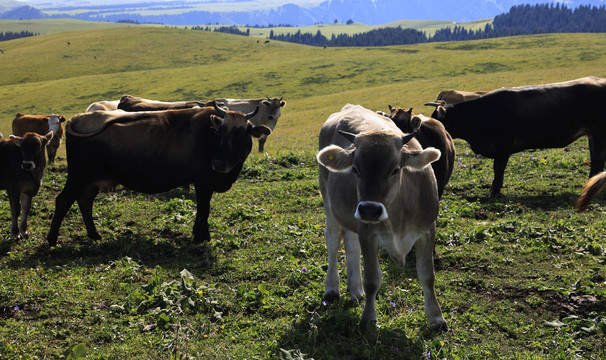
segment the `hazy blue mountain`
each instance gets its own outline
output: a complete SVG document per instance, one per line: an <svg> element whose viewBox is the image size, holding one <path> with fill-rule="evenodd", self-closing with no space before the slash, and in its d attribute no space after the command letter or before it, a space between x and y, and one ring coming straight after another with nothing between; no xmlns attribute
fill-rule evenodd
<svg viewBox="0 0 606 360"><path fill-rule="evenodd" d="M53 9L46 3L42 10L60 10L66 12L52 17L73 17L85 20L116 21L121 20L130 20L145 23L152 22L173 25L236 24L263 25L274 24L309 25L320 23L344 22L351 20L371 25L382 24L400 20L437 20L468 21L492 18L507 11L514 5L527 4L562 3L555 0L526 1L518 0L469 0L463 1L429 0L330 0L319 3L315 2L307 6L288 3L281 6L269 9L260 2L260 10L248 11L217 12L203 11L192 11L179 14L169 14L149 16L134 15L120 12L121 4L89 7L90 11L73 16L68 15L69 9L82 9L83 5L70 5L58 2L57 8ZM604 6L604 0L566 0L566 6L574 9L580 5ZM29 18L44 17L43 13L36 15L35 11L29 10L20 14L4 12L0 14L1 18ZM158 4L158 0L139 0L137 6L143 8L148 4ZM236 1L233 8L237 9ZM123 1L128 3L133 1Z"/></svg>

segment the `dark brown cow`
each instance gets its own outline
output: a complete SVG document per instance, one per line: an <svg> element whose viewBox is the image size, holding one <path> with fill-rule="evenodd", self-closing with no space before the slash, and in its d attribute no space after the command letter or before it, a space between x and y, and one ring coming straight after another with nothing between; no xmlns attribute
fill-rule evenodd
<svg viewBox="0 0 606 360"><path fill-rule="evenodd" d="M399 266L404 266L407 254L415 247L417 271L423 290L426 316L432 327L444 330L447 326L435 294L434 281L433 245L435 237L435 221L438 215L439 203L436 181L432 168L428 165L440 157L439 150L432 148L423 149L412 134L406 135L390 120L358 105L347 104L340 112L331 115L324 124L319 134L319 184L323 199L326 221L325 238L328 251L328 266L325 288L325 299L330 301L339 298L339 282L338 257L341 237L345 243L348 290L354 300L360 300L366 295L366 302L361 319L362 328L377 322L377 315L375 307L376 297L381 284L381 267L379 261L379 249L383 248ZM361 254L364 262L364 281L362 285L360 263Z"/></svg>
<svg viewBox="0 0 606 360"><path fill-rule="evenodd" d="M54 114L52 115L28 115L17 113L12 122L12 133L16 136L23 136L28 132L34 132L44 136L50 131L53 131L53 136L50 142L46 145L47 150L48 162L53 163L55 159L57 151L61 143L64 131L62 123L66 120L63 116Z"/></svg>
<svg viewBox="0 0 606 360"><path fill-rule="evenodd" d="M206 106L206 103L195 101L187 101L169 102L145 99L128 95L123 95L120 100L117 107L118 109L130 112L147 111L155 111L166 110L183 109Z"/></svg>
<svg viewBox="0 0 606 360"><path fill-rule="evenodd" d="M490 192L491 196L499 195L503 184L505 169L511 154L529 149L539 149L564 147L584 135L588 135L591 160L590 176L596 175L603 170L606 159L606 125L605 116L599 104L606 98L606 80L595 77L587 77L565 82L541 85L499 89L475 99L455 104L443 104L432 102L425 105L437 106L431 117L441 122L452 137L466 140L475 153L490 158L494 159L494 178Z"/></svg>
<svg viewBox="0 0 606 360"><path fill-rule="evenodd" d="M438 149L441 153L440 159L431 164L436 177L440 199L453 171L456 152L455 146L452 138L441 123L437 120L420 115L412 115L412 108L408 109L389 106L391 114L390 119L405 133L414 133L416 138L423 148L433 147Z"/></svg>
<svg viewBox="0 0 606 360"><path fill-rule="evenodd" d="M164 192L177 187L194 184L198 208L193 231L194 241L209 240L208 219L210 202L213 192L226 192L237 178L252 147L251 136L258 137L262 134L269 134L270 130L264 126L255 126L247 120L255 115L254 111L247 114L207 107L189 109L142 112L108 112L100 111L75 115L66 125L68 173L65 187L56 200L56 209L47 238L50 247L56 244L62 220L74 202L78 202L89 238L100 239L92 218L92 205L100 187L121 184L133 190L146 193Z"/></svg>
<svg viewBox="0 0 606 360"><path fill-rule="evenodd" d="M0 139L0 148L0 188L7 190L10 203L12 221L10 234L14 237L27 237L27 220L31 206L32 199L39 191L46 163L44 152L44 148L52 139L54 133L50 132L44 136L29 131L22 137L11 135L10 139ZM21 217L20 223L18 220L20 213Z"/></svg>

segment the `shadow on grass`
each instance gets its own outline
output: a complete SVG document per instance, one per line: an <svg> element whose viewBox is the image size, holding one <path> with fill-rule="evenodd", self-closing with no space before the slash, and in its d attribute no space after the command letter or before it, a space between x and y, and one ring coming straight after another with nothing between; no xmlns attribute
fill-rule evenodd
<svg viewBox="0 0 606 360"><path fill-rule="evenodd" d="M60 243L57 247L49 248L46 242L42 242L27 253L10 259L6 263L9 268L53 267L74 264L89 266L95 266L128 257L140 264L150 268L157 266L172 270L179 271L184 268L195 269L197 273L203 273L215 263L215 256L212 246L208 243L195 244L189 234L178 233L167 230L154 230L149 234L133 233L128 231L111 239L98 241L91 240L85 237L77 236L66 242ZM0 245L0 249L10 248L13 241L2 241Z"/></svg>
<svg viewBox="0 0 606 360"><path fill-rule="evenodd" d="M316 309L307 312L293 324L291 331L285 334L277 345L279 349L289 352L291 356L299 353L304 354L304 358L327 359L417 359L426 356L426 347L423 340L430 340L438 334L427 326L418 332L418 337L412 338L408 337L403 330L387 328L381 325L362 331L359 325L362 306L350 300L342 300L336 303L324 305L324 303Z"/></svg>

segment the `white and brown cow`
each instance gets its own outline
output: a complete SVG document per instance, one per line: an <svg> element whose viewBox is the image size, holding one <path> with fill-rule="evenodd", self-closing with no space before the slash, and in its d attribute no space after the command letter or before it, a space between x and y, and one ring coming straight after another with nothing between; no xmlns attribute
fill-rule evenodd
<svg viewBox="0 0 606 360"><path fill-rule="evenodd" d="M103 111L114 111L118 109L118 105L120 101L121 100L107 101L102 101L92 102L86 110L86 112Z"/></svg>
<svg viewBox="0 0 606 360"><path fill-rule="evenodd" d="M266 97L265 99L232 99L218 98L213 100L219 104L222 104L232 111L250 112L258 106L259 106L259 110L256 116L249 121L255 125L264 125L268 127L273 131L274 130L281 115L281 109L285 106L285 102L280 98L275 97L273 98ZM258 152L264 152L264 145L267 139L267 136L261 136L258 140Z"/></svg>
<svg viewBox="0 0 606 360"><path fill-rule="evenodd" d="M9 139L0 139L0 179L0 189L7 190L11 211L12 222L11 227L11 236L25 238L27 234L27 220L31 206L32 199L39 191L46 163L44 152L44 148L51 140L53 136L52 131L43 136L29 131L22 137L11 135ZM21 213L21 221L17 220Z"/></svg>
<svg viewBox="0 0 606 360"><path fill-rule="evenodd" d="M325 287L325 300L334 302L339 296L338 251L342 237L346 251L348 287L352 297L357 300L367 296L360 324L364 328L377 322L375 299L381 283L381 271L379 261L379 248L383 248L399 266L404 266L406 256L414 246L417 258L418 277L422 285L425 301L425 312L431 326L440 329L448 328L435 294L434 283L433 245L435 237L435 221L438 213L439 203L436 181L430 164L440 158L440 151L434 148L423 149L413 135L403 133L392 121L361 106L348 104L339 112L331 115L322 127L319 137L319 181L326 217L325 239L328 250L328 268ZM360 262L361 254L364 262L364 280L362 285Z"/></svg>
<svg viewBox="0 0 606 360"><path fill-rule="evenodd" d="M23 136L28 132L34 132L40 135L45 136L49 131L53 131L53 136L50 142L46 145L48 160L49 163L53 163L58 149L61 143L64 131L62 123L66 120L63 116L55 114L49 115L28 115L17 113L12 122L12 134L16 136Z"/></svg>

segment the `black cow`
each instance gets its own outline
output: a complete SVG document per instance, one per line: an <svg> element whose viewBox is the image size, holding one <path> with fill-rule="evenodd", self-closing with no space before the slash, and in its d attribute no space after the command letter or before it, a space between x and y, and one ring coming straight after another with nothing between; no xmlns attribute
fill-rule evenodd
<svg viewBox="0 0 606 360"><path fill-rule="evenodd" d="M11 236L23 238L27 237L27 220L31 206L32 199L39 191L46 163L44 152L45 147L53 137L52 131L43 136L32 132L27 133L22 137L12 136L8 139L3 139L0 134L0 165L0 188L7 190L10 204L12 221L11 228ZM22 217L18 224L18 218L21 212Z"/></svg>
<svg viewBox="0 0 606 360"><path fill-rule="evenodd" d="M606 99L606 79L587 77L560 83L495 90L479 98L451 105L444 105L433 102L425 105L437 106L432 117L442 122L452 137L466 140L476 154L494 159L494 178L490 192L491 196L499 195L503 184L504 171L511 154L529 149L557 148L566 146L583 135L589 136L591 163L590 177L603 170L606 159L606 121L605 116L599 104Z"/></svg>
<svg viewBox="0 0 606 360"><path fill-rule="evenodd" d="M452 174L454 166L454 162L456 154L455 146L451 136L445 129L443 125L437 120L420 115L412 115L412 108L407 109L389 106L390 112L390 118L403 133L414 133L416 138L424 149L430 147L437 148L441 153L440 158L436 161L431 163L437 181L438 189L438 194L440 198Z"/></svg>
<svg viewBox="0 0 606 360"><path fill-rule="evenodd" d="M121 184L136 191L147 193L157 193L194 183L198 208L193 233L196 242L209 239L208 220L210 201L213 192L226 192L237 178L252 147L252 136L258 137L271 132L266 126L254 126L248 119L255 115L256 110L248 114L223 110L219 108L205 108L143 112L107 112L101 111L75 115L66 126L66 144L68 171L65 187L56 200L56 209L47 239L50 246L55 246L62 220L74 202L78 201L87 231L87 236L94 239L101 238L93 223L92 212L93 201L101 187Z"/></svg>

